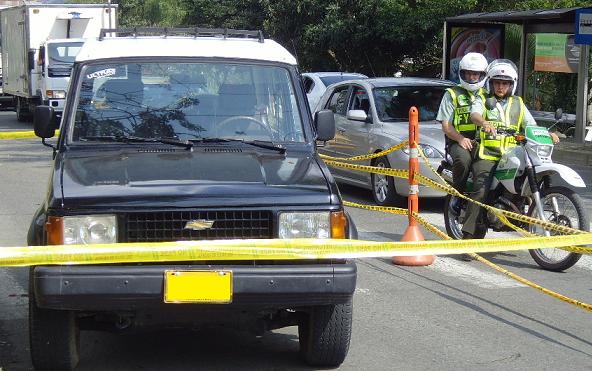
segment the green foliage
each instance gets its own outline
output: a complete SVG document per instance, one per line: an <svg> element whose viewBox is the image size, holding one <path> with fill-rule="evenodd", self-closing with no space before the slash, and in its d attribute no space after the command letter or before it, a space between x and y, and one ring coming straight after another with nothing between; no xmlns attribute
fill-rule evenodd
<svg viewBox="0 0 592 371"><path fill-rule="evenodd" d="M120 24L125 27L140 26L187 26L248 29L262 29L267 37L274 38L296 55L303 70L330 70L355 71L377 76L391 75L398 71L408 75L436 76L441 70L443 22L447 17L478 12L586 6L590 0L518 0L514 2L467 0L298 0L287 1L267 0L120 0ZM507 56L514 60L518 59L521 32L515 27L509 27L506 33L508 37L506 44Z"/></svg>

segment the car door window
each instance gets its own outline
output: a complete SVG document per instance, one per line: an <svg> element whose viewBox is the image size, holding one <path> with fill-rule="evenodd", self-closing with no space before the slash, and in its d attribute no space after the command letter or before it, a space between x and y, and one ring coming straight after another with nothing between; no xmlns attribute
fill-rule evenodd
<svg viewBox="0 0 592 371"><path fill-rule="evenodd" d="M370 103L367 91L363 88L359 86L354 86L353 88L351 101L349 110L363 110L367 114L369 114Z"/></svg>
<svg viewBox="0 0 592 371"><path fill-rule="evenodd" d="M346 85L335 89L329 100L326 108L332 110L336 114L344 115L347 107L347 102L348 90L349 86Z"/></svg>
<svg viewBox="0 0 592 371"><path fill-rule="evenodd" d="M307 94L311 93L314 87L314 82L311 78L304 76L303 77L303 81L306 94Z"/></svg>

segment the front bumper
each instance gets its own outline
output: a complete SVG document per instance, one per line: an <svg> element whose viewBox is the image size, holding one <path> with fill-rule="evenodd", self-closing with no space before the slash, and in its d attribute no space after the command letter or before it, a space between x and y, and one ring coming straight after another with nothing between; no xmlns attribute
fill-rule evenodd
<svg viewBox="0 0 592 371"><path fill-rule="evenodd" d="M153 307L166 306L163 300L164 274L165 270L231 270L233 274L233 302L224 306L241 306L263 308L289 308L303 306L346 303L353 296L356 282L356 266L352 261L341 264L294 264L272 265L198 265L192 264L162 265L76 266L38 266L33 268L32 275L34 294L38 306L43 308L90 311L132 311Z"/></svg>

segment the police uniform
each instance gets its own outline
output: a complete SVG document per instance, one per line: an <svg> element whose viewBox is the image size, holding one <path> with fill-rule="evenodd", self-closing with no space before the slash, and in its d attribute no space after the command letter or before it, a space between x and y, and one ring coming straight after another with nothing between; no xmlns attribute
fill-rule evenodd
<svg viewBox="0 0 592 371"><path fill-rule="evenodd" d="M492 135L488 134L480 128L478 132L480 142L477 151L477 155L472 165L472 173L475 192L470 196L473 200L485 202L485 196L488 192L493 178L495 168L501 155L517 145L513 136L501 135L502 134ZM486 108L483 101L476 100L471 109L471 113L479 113L486 120L495 127L513 128L516 132L524 132L524 126L537 126L536 122L519 96L511 96L504 99L498 99L498 105L490 110ZM467 212L467 217L463 225L463 232L475 235L477 230L477 226L482 208L474 203L470 203Z"/></svg>
<svg viewBox="0 0 592 371"><path fill-rule="evenodd" d="M469 91L459 85L447 89L442 99L436 120L442 122L446 121L454 126L457 132L469 139L474 139L476 135L476 125L471 122L470 118L471 108L474 101L486 101L482 87L475 93ZM462 192L468 176L471 163L473 159L471 152L463 147L457 142L451 139L446 136L446 143L447 151L453 159L453 184L454 188Z"/></svg>

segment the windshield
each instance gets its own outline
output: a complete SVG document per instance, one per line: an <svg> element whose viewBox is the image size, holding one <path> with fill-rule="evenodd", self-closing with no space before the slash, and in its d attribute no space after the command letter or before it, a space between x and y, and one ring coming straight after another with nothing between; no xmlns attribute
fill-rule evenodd
<svg viewBox="0 0 592 371"><path fill-rule="evenodd" d="M419 111L419 121L428 121L435 120L439 107L442 98L446 87L437 87L428 86L424 87L385 87L375 88L373 92L377 113L381 121L409 121L409 109L414 105Z"/></svg>
<svg viewBox="0 0 592 371"><path fill-rule="evenodd" d="M130 136L142 138L169 138L183 140L196 140L212 138L235 139L249 141L255 140L275 142L304 142L303 128L288 70L280 67L224 63L133 63L95 64L84 68L76 110L72 141L97 141L100 137L117 136Z"/></svg>
<svg viewBox="0 0 592 371"><path fill-rule="evenodd" d="M79 52L84 42L64 42L62 43L52 43L48 44L48 48L49 64L73 64L77 55Z"/></svg>
<svg viewBox="0 0 592 371"><path fill-rule="evenodd" d="M327 86L338 82L357 79L360 79L367 78L361 75L343 74L342 75L338 75L321 77L320 78L324 85Z"/></svg>

